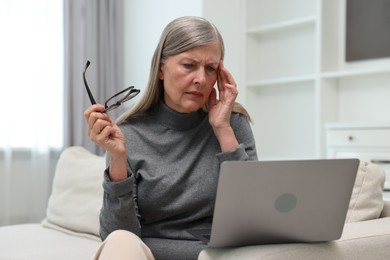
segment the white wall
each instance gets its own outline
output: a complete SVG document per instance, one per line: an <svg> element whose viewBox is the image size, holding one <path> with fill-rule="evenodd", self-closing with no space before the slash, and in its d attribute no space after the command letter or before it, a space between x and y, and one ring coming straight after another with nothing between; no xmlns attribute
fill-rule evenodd
<svg viewBox="0 0 390 260"><path fill-rule="evenodd" d="M124 75L125 85L135 85L136 88L144 89L147 83L152 55L157 44L163 29L170 21L180 16L189 15L202 16L202 0L193 0L189 1L175 0L145 0L141 1L137 0L129 0L125 2L125 77Z"/></svg>
<svg viewBox="0 0 390 260"><path fill-rule="evenodd" d="M243 76L245 73L245 69L242 65L244 46L242 46L242 39L245 35L245 31L242 30L243 23L241 15L240 16L242 5L241 1L233 0L203 0L203 16L211 22L216 25L222 36L224 41L225 49L224 66L230 71L236 82L239 94L236 101L243 103L246 95L243 80Z"/></svg>

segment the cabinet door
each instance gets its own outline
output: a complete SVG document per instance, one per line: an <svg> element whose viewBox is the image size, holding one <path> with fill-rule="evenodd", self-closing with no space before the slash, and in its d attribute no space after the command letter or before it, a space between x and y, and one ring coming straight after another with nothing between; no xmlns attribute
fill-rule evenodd
<svg viewBox="0 0 390 260"><path fill-rule="evenodd" d="M329 152L329 157L332 158L357 158L363 160L369 161L377 165L383 169L385 171L386 175L385 190L390 191L390 150L388 151L378 152L360 151L344 149L330 149Z"/></svg>

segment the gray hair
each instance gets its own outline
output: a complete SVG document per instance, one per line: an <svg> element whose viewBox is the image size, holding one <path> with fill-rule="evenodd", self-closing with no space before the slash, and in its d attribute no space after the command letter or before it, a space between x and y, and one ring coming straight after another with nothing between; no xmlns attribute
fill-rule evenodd
<svg viewBox="0 0 390 260"><path fill-rule="evenodd" d="M224 45L223 40L217 28L204 18L191 16L186 16L174 20L168 24L163 32L154 57L160 57L163 61L168 57L181 53L193 48L215 42L219 43L222 55L221 60L224 56Z"/></svg>
<svg viewBox="0 0 390 260"><path fill-rule="evenodd" d="M222 37L217 28L207 20L201 17L191 16L185 16L176 19L170 22L163 31L158 44L155 50L152 60L148 84L141 100L131 109L120 116L116 123L120 124L128 118L137 116L147 111L156 106L163 96L163 87L162 82L159 77L160 64L169 57L199 46L206 45L214 42L218 42L221 52L221 60L224 56L224 45Z"/></svg>

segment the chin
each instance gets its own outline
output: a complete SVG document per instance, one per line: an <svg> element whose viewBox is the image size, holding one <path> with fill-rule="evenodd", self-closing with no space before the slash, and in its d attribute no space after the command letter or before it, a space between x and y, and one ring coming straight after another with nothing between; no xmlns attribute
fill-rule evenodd
<svg viewBox="0 0 390 260"><path fill-rule="evenodd" d="M182 109L183 113L190 113L195 112L202 108L203 108L204 104L190 104L186 106L183 106Z"/></svg>

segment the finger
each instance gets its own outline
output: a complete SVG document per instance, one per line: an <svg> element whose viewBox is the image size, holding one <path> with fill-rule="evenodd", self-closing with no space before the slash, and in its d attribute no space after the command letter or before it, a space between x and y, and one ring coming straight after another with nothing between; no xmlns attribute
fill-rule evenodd
<svg viewBox="0 0 390 260"><path fill-rule="evenodd" d="M216 105L217 103L217 95L216 90L217 89L213 88L210 94L209 99L209 104L210 108Z"/></svg>
<svg viewBox="0 0 390 260"><path fill-rule="evenodd" d="M236 97L238 96L238 91L235 85L231 84L225 84L226 91L225 91L227 94L228 95Z"/></svg>
<svg viewBox="0 0 390 260"><path fill-rule="evenodd" d="M224 82L222 82L223 78L222 80L222 75L221 62L220 65L218 67L217 79L217 83L218 91L221 92L223 91L224 86Z"/></svg>
<svg viewBox="0 0 390 260"><path fill-rule="evenodd" d="M222 74L224 79L225 79L225 87L227 83L228 84L233 85L236 89L236 83L233 76L232 75L226 68L226 67L223 66L221 69Z"/></svg>
<svg viewBox="0 0 390 260"><path fill-rule="evenodd" d="M97 134L92 136L91 139L92 140L97 144L103 147L107 144L107 141L111 139L110 136L111 136L113 131L114 131L112 126L110 125L108 125L101 129L100 133Z"/></svg>
<svg viewBox="0 0 390 260"><path fill-rule="evenodd" d="M106 149L105 145L104 145L106 141L109 137L110 136L106 134L107 130L106 128L104 133L102 130L102 133L98 135L91 136L90 138L93 142L101 147L106 150Z"/></svg>
<svg viewBox="0 0 390 260"><path fill-rule="evenodd" d="M223 89L222 93L224 93L223 97L231 97L232 95L236 97L238 93L236 84L234 79L230 72L224 66L223 62L221 60L220 69L220 83L223 84Z"/></svg>
<svg viewBox="0 0 390 260"><path fill-rule="evenodd" d="M96 105L92 105L87 108L84 112L84 116L88 122L88 120L89 116L90 118L91 113L100 111L104 109L104 106L100 104L94 104Z"/></svg>
<svg viewBox="0 0 390 260"><path fill-rule="evenodd" d="M97 119L93 125L91 129L93 135L97 135L101 133L104 129L106 127L111 125L111 123L109 121L101 119Z"/></svg>
<svg viewBox="0 0 390 260"><path fill-rule="evenodd" d="M224 86L226 82L225 81L222 69L224 68L223 61L221 60L219 65L218 68L217 79L218 83L217 81L218 90L219 92L223 92L224 90Z"/></svg>
<svg viewBox="0 0 390 260"><path fill-rule="evenodd" d="M101 130L104 126L105 125L113 123L112 120L107 113L95 112L91 112L88 118L87 124L88 122L88 135L91 135L92 130L94 134L99 133L98 129L99 130Z"/></svg>

